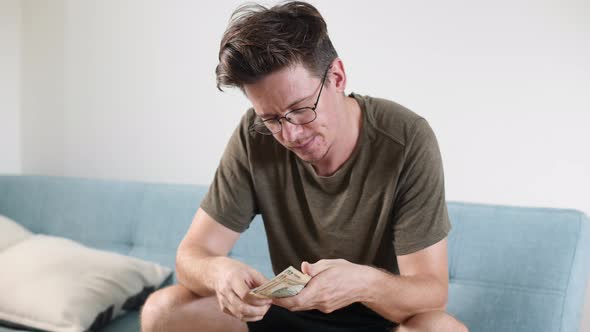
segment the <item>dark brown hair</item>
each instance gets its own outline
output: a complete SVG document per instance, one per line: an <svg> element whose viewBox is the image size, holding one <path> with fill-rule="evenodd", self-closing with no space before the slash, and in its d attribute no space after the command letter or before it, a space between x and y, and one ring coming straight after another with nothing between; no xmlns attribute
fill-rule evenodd
<svg viewBox="0 0 590 332"><path fill-rule="evenodd" d="M238 87L243 90L243 85L254 83L273 71L300 63L315 76L322 77L327 68L338 55L328 36L326 23L317 9L308 3L297 1L283 3L269 8L257 4L247 3L237 8L232 15L229 25L222 38L219 54L219 63L216 68L217 88L222 91L222 87Z"/></svg>

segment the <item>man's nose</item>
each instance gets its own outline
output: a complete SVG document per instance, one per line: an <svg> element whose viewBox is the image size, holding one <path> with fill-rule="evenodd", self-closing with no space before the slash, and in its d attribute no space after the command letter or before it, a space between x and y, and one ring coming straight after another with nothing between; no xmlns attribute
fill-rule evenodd
<svg viewBox="0 0 590 332"><path fill-rule="evenodd" d="M289 122L290 121L283 120L281 124L282 126L282 131L283 138L286 142L291 143L296 142L298 137L300 136L300 133L302 129L300 125L296 125Z"/></svg>

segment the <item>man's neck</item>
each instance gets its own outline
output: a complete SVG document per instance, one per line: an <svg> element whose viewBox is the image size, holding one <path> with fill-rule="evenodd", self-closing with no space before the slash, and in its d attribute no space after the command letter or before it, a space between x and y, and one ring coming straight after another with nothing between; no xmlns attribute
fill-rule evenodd
<svg viewBox="0 0 590 332"><path fill-rule="evenodd" d="M362 123L362 116L360 106L354 98L346 96L343 104L345 108L344 119L340 128L341 133L338 137L337 144L332 145L324 158L316 163L311 163L317 175L322 176L330 176L337 172L342 166L352 155L359 140Z"/></svg>

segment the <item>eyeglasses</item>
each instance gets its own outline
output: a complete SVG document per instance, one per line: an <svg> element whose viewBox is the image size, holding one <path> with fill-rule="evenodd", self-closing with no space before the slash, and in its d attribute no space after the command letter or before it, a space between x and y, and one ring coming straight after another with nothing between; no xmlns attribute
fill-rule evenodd
<svg viewBox="0 0 590 332"><path fill-rule="evenodd" d="M295 109L290 111L281 117L261 121L254 123L249 130L265 135L271 135L279 133L282 129L282 124L281 120L284 119L290 123L296 125L304 125L314 121L317 117L316 109L319 101L326 77L330 67L328 67L325 72L323 77L317 99L313 107L304 107Z"/></svg>

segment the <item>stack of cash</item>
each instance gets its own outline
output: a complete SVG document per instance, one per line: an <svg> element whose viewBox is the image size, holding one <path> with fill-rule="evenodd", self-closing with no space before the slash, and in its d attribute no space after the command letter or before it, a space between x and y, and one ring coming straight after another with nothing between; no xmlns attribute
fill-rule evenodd
<svg viewBox="0 0 590 332"><path fill-rule="evenodd" d="M290 266L272 279L260 286L251 290L252 294L262 297L271 298L277 298L288 297L296 295L302 290L309 281L311 277Z"/></svg>

